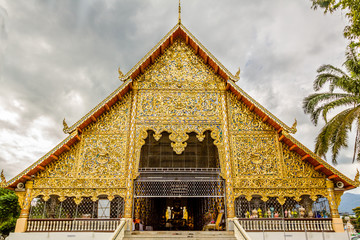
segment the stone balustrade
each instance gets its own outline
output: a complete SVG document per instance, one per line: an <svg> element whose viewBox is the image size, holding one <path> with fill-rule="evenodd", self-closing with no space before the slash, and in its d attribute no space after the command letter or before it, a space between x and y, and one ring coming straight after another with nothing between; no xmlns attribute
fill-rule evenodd
<svg viewBox="0 0 360 240"><path fill-rule="evenodd" d="M309 218L288 219L278 218L277 219L271 218L258 218L254 219L244 218L239 218L238 220L241 225L245 231L253 232L260 231L296 231L320 232L322 231L326 232L330 232L334 231L332 225L332 219L328 218L329 219L323 218L325 219Z"/></svg>
<svg viewBox="0 0 360 240"><path fill-rule="evenodd" d="M28 219L27 232L71 232L69 231L78 232L111 232L115 231L117 227L120 223L120 219Z"/></svg>

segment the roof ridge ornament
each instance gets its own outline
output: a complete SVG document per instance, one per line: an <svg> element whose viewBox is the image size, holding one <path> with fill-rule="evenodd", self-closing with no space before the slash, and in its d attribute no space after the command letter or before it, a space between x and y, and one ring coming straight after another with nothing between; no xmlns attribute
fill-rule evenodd
<svg viewBox="0 0 360 240"><path fill-rule="evenodd" d="M125 76L121 70L119 66L118 70L119 76L118 78L122 81L125 82L126 79Z"/></svg>
<svg viewBox="0 0 360 240"><path fill-rule="evenodd" d="M357 172L355 176L354 181L358 183L360 182L359 179L360 173L359 175L359 171L357 168Z"/></svg>
<svg viewBox="0 0 360 240"><path fill-rule="evenodd" d="M71 131L70 132L70 128L66 122L65 117L63 120L63 132L66 134L70 134L75 131L75 129Z"/></svg>
<svg viewBox="0 0 360 240"><path fill-rule="evenodd" d="M297 121L295 117L295 120L292 126L293 127L288 128L288 127L285 129L283 130L288 133L295 134L297 131L297 127L296 129L297 125Z"/></svg>
<svg viewBox="0 0 360 240"><path fill-rule="evenodd" d="M178 17L178 24L181 25L181 4L180 0L179 0L178 13L179 14Z"/></svg>
<svg viewBox="0 0 360 240"><path fill-rule="evenodd" d="M235 79L234 77L234 82L238 82L236 81L240 80L240 71L241 73L240 67L239 67L235 75L234 74Z"/></svg>

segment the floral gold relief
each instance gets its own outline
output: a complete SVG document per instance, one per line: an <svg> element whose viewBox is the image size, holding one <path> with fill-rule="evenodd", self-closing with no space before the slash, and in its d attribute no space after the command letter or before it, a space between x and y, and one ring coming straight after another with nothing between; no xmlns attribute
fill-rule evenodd
<svg viewBox="0 0 360 240"><path fill-rule="evenodd" d="M107 112L102 115L93 123L83 130L80 142L72 146L69 151L62 153L57 160L47 165L45 170L40 172L35 176L32 196L43 195L45 200L51 195L57 195L64 199L64 197L78 197L89 196L96 197L100 195L113 195L125 196L125 184L127 136L129 128L129 115L131 99L128 93L123 99L112 106Z"/></svg>

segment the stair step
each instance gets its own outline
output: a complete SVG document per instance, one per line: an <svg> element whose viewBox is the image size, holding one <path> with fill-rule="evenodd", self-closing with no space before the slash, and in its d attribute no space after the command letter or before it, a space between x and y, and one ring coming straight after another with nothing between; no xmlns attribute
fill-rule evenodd
<svg viewBox="0 0 360 240"><path fill-rule="evenodd" d="M150 240L154 239L158 240L167 239L175 239L177 240L188 239L200 240L209 239L236 240L233 231L218 231L220 232L214 231L142 231L126 231L125 233L124 240L139 239L146 240Z"/></svg>

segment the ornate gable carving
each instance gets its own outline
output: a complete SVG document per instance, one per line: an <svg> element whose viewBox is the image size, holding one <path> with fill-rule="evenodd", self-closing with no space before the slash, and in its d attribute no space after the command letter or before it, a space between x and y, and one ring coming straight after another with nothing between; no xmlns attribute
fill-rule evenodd
<svg viewBox="0 0 360 240"><path fill-rule="evenodd" d="M285 197L293 196L298 197L302 195L310 195L315 198L317 194L325 196L327 195L325 182L326 176L314 170L314 167L309 163L301 161L301 158L296 152L290 151L287 145L278 141L279 136L273 127L263 122L259 116L251 111L243 102L238 100L234 94L229 93L228 96L229 125L230 125L231 153L233 164L234 191L236 196L243 195L251 197L251 195L258 194L264 197L272 196Z"/></svg>
<svg viewBox="0 0 360 240"><path fill-rule="evenodd" d="M97 120L97 121L92 124L84 130L84 135L95 134L117 134L123 132L127 132L129 129L130 105L131 98L130 94L126 94L122 100L123 101L119 101L112 106L110 111L103 113Z"/></svg>
<svg viewBox="0 0 360 240"><path fill-rule="evenodd" d="M253 177L277 177L282 176L281 169L279 147L278 149L277 135L273 133L259 133L253 132L249 134L237 135L232 136L231 143L232 150L233 164L236 170L234 171L233 176L234 178Z"/></svg>
<svg viewBox="0 0 360 240"><path fill-rule="evenodd" d="M143 75L136 79L135 86L139 89L173 89L180 90L178 89L208 90L217 90L221 87L224 87L224 83L219 76L217 76L209 66L205 64L201 58L195 54L193 49L185 43L182 38L177 38L174 42L155 62L155 63L148 68Z"/></svg>
<svg viewBox="0 0 360 240"><path fill-rule="evenodd" d="M129 125L131 98L131 94L127 94L123 99L111 107L109 111L100 116L97 120L83 131L80 142L71 147L69 151L61 154L58 160L47 165L45 170L38 173L35 178L34 183L34 195L40 194L47 196L53 194L63 196L97 196L101 194L124 195L125 192L119 188L125 188L125 180L126 148Z"/></svg>
<svg viewBox="0 0 360 240"><path fill-rule="evenodd" d="M275 129L271 126L261 121L261 118L256 114L250 111L248 107L241 101L238 100L234 94L229 93L228 95L229 103L228 105L229 109L229 113L230 119L229 117L230 129L232 131L270 131Z"/></svg>
<svg viewBox="0 0 360 240"><path fill-rule="evenodd" d="M291 178L323 178L325 181L325 175L319 172L314 170L314 166L307 162L305 162L301 160L301 156L296 153L297 152L290 151L288 146L284 144L282 144L283 152L284 166L287 171L285 171L285 173L286 177Z"/></svg>
<svg viewBox="0 0 360 240"><path fill-rule="evenodd" d="M70 148L70 151L64 153L60 155L58 160L52 162L46 166L46 170L44 171L39 172L38 176L36 177L42 180L48 178L71 178L75 177L76 161L76 151L78 147L78 144L75 145ZM34 182L34 187L41 185L39 180L38 180Z"/></svg>

